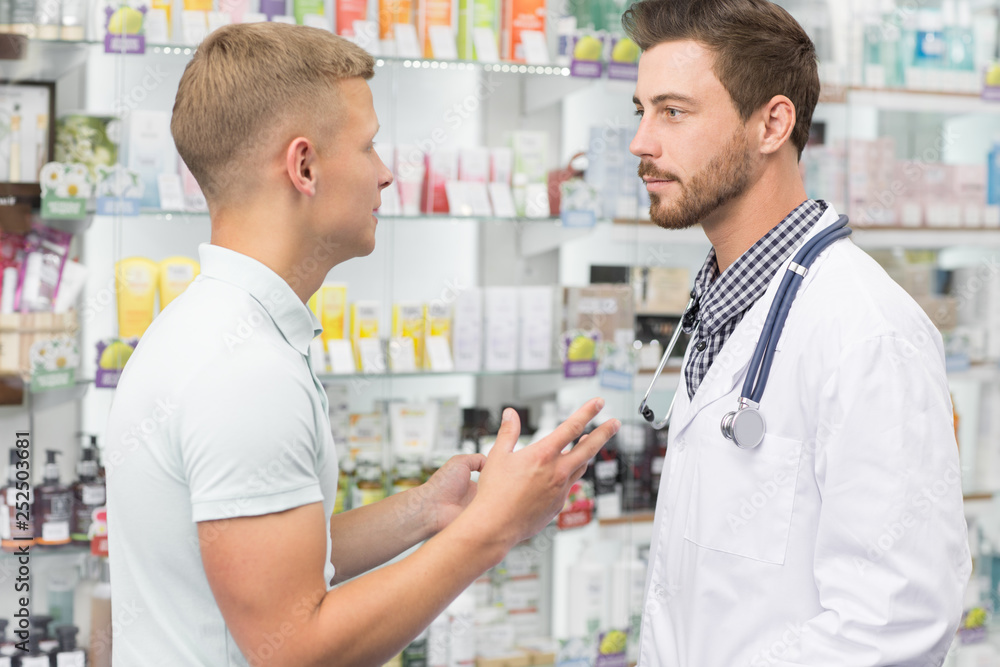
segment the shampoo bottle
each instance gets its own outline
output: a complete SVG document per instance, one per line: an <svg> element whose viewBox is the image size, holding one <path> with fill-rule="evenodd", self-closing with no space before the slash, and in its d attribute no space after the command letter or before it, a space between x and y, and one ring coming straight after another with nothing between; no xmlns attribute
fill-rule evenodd
<svg viewBox="0 0 1000 667"><path fill-rule="evenodd" d="M570 566L568 574L568 635L574 638L594 638L604 625L604 614L607 604L606 567L591 558L590 550L585 543L578 562Z"/></svg>
<svg viewBox="0 0 1000 667"><path fill-rule="evenodd" d="M48 656L53 655L58 646L58 642L51 637L48 631L49 626L52 622L52 616L46 615L29 615L30 636L38 639L38 648L40 652Z"/></svg>
<svg viewBox="0 0 1000 667"><path fill-rule="evenodd" d="M106 499L106 492L104 483L98 476L96 436L90 436L91 441L89 446L83 448L81 452L81 458L77 465L78 480L72 485L74 505L71 535L72 540L79 542L90 542L89 530L93 521L93 511L105 505Z"/></svg>
<svg viewBox="0 0 1000 667"><path fill-rule="evenodd" d="M59 643L58 651L55 655L54 667L85 667L86 663L85 651L77 647L76 637L78 630L77 626L69 625L56 626L55 630Z"/></svg>
<svg viewBox="0 0 1000 667"><path fill-rule="evenodd" d="M449 667L471 667L476 664L475 619L476 614L475 603L475 597L471 589L466 589L447 608L450 625L449 633L450 637L449 658L448 663Z"/></svg>
<svg viewBox="0 0 1000 667"><path fill-rule="evenodd" d="M47 546L58 546L70 543L70 526L73 510L73 494L70 488L60 483L58 465L55 457L62 453L56 450L46 450L47 459L44 468L43 484L35 490L34 509L39 530L37 544Z"/></svg>
<svg viewBox="0 0 1000 667"><path fill-rule="evenodd" d="M629 544L623 544L620 559L612 566L611 589L611 615L610 624L612 629L628 630L628 644L629 662L635 662L638 657L638 639L645 592L646 565L635 557L634 546Z"/></svg>
<svg viewBox="0 0 1000 667"><path fill-rule="evenodd" d="M17 667L51 667L50 656L40 649L40 637L32 630L28 640L28 653L20 656Z"/></svg>
<svg viewBox="0 0 1000 667"><path fill-rule="evenodd" d="M200 265L196 260L181 256L175 256L162 260L159 264L159 286L160 312L187 288L200 272Z"/></svg>
<svg viewBox="0 0 1000 667"><path fill-rule="evenodd" d="M118 307L119 336L124 339L141 336L152 322L154 316L155 300L158 282L159 267L157 263L143 257L131 257L120 260L117 264L115 273Z"/></svg>
<svg viewBox="0 0 1000 667"><path fill-rule="evenodd" d="M101 564L100 582L92 589L90 618L91 628L90 637L91 667L112 667L112 631L110 571L107 561L103 560Z"/></svg>

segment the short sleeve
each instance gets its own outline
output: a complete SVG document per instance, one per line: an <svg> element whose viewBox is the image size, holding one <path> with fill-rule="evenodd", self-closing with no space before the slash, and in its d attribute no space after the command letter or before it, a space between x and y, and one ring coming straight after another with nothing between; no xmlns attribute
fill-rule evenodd
<svg viewBox="0 0 1000 667"><path fill-rule="evenodd" d="M289 353L264 346L253 346L255 351L245 350L215 361L203 372L189 394L190 403L180 427L179 436L183 468L189 487L193 521L197 522L278 512L324 500L318 474L318 435L309 392L315 390L306 369L304 358L289 349Z"/></svg>

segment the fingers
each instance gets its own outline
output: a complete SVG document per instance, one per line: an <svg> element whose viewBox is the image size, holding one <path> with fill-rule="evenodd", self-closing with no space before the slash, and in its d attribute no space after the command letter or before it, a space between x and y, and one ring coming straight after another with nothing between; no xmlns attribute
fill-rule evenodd
<svg viewBox="0 0 1000 667"><path fill-rule="evenodd" d="M499 449L507 453L512 452L517 442L520 432L520 423L518 414L513 408L506 408L503 412L501 424L498 433L496 441L491 451Z"/></svg>
<svg viewBox="0 0 1000 667"><path fill-rule="evenodd" d="M450 461L454 461L459 464L467 467L472 472L481 472L486 462L486 457L482 454L469 454L465 455L458 455L451 458Z"/></svg>
<svg viewBox="0 0 1000 667"><path fill-rule="evenodd" d="M585 466L590 459L594 457L607 441L617 433L621 425L619 420L611 419L589 433L576 444L571 451L563 455L572 467Z"/></svg>
<svg viewBox="0 0 1000 667"><path fill-rule="evenodd" d="M548 449L553 456L557 454L570 443L580 437L586 426L601 410L604 406L604 399L596 398L587 402L572 415L557 427L555 431L534 446L542 445Z"/></svg>

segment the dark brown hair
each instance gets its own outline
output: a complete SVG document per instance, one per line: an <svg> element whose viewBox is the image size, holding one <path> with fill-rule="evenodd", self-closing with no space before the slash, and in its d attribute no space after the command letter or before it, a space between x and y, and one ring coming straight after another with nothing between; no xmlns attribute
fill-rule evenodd
<svg viewBox="0 0 1000 667"><path fill-rule="evenodd" d="M808 138L812 114L819 97L820 88L815 47L799 23L784 9L766 0L639 0L623 14L622 23L627 35L644 51L664 42L686 40L693 40L705 46L716 55L713 71L732 99L735 107L744 121L776 95L786 95L796 110L796 123L790 137L800 156Z"/></svg>
<svg viewBox="0 0 1000 667"><path fill-rule="evenodd" d="M257 157L262 146L283 122L290 118L301 118L306 126L337 117L341 102L336 81L354 77L371 78L374 73L374 59L360 47L325 30L273 22L227 25L212 32L201 44L181 77L173 110L171 130L178 152L210 201L237 195L227 184L246 183L241 170Z"/></svg>

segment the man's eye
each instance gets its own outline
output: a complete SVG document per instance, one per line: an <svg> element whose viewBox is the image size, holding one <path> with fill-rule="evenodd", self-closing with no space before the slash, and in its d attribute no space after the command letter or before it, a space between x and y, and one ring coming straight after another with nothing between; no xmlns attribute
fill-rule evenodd
<svg viewBox="0 0 1000 667"><path fill-rule="evenodd" d="M636 109L635 111L635 115L642 118L644 111L643 109Z"/></svg>
<svg viewBox="0 0 1000 667"><path fill-rule="evenodd" d="M677 109L671 108L667 108L666 113L669 117L674 118L680 115L681 112Z"/></svg>

